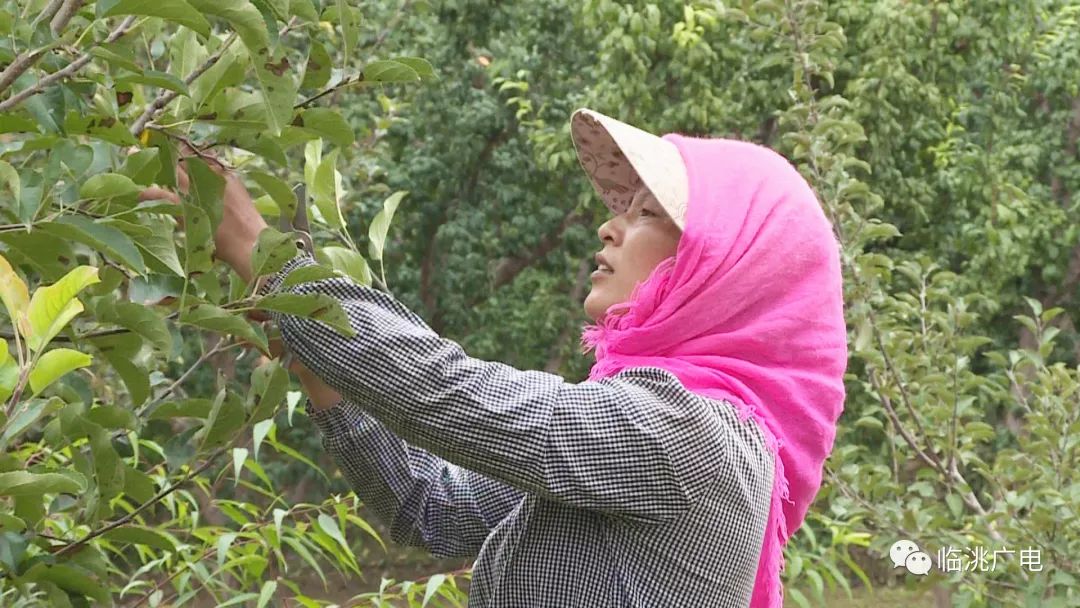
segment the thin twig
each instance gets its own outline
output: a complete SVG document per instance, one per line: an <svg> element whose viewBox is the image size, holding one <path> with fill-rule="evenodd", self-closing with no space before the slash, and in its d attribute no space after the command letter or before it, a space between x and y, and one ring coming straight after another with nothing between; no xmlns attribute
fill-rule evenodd
<svg viewBox="0 0 1080 608"><path fill-rule="evenodd" d="M223 339L219 339L212 348L204 353L176 380L157 398L153 401L140 408L136 413L136 418L140 418L150 407L163 401L167 398L204 363L210 358L233 347L242 346L240 342L230 344L226 344L227 340Z"/></svg>
<svg viewBox="0 0 1080 608"><path fill-rule="evenodd" d="M367 50L369 54L373 54L383 43L387 39L389 35L396 27L403 17L412 0L405 0L400 6L386 28L383 29L371 45ZM305 108L317 100L338 90L362 80L363 74L362 72L356 76L345 79L296 104L293 109L300 109Z"/></svg>
<svg viewBox="0 0 1080 608"><path fill-rule="evenodd" d="M93 55L87 50L83 55L64 68L41 79L36 84L13 95L6 100L0 103L0 112L5 112L13 108L26 99L43 91L49 86L56 82L72 76L93 59ZM100 44L107 44L115 41L127 33L137 18L133 16L129 16L116 27ZM91 48L99 45L95 43Z"/></svg>
<svg viewBox="0 0 1080 608"><path fill-rule="evenodd" d="M153 119L155 115L179 95L178 91L170 90L161 90L154 100L134 122L129 130L132 135L138 137L144 129L147 123ZM184 80L185 85L190 85L196 79L217 63L231 44L238 38L236 32L232 32L221 45L216 52L188 75Z"/></svg>
<svg viewBox="0 0 1080 608"><path fill-rule="evenodd" d="M159 112L179 95L177 91L162 90L155 99L134 122L129 131L133 136L138 137ZM218 62L228 48L237 38L237 34L234 30L226 39L213 55L209 56L206 61L187 76L184 80L185 85L189 85ZM279 37L284 36L298 23L297 17L293 16L289 21L278 33Z"/></svg>
<svg viewBox="0 0 1080 608"><path fill-rule="evenodd" d="M114 529L124 525L132 520L141 512L160 501L191 479L209 468L219 456L226 451L226 447L222 447L211 453L203 464L191 471L180 480L170 485L126 515L98 529L91 532L81 539L59 549L54 555L58 557L71 552L83 546L90 541Z"/></svg>

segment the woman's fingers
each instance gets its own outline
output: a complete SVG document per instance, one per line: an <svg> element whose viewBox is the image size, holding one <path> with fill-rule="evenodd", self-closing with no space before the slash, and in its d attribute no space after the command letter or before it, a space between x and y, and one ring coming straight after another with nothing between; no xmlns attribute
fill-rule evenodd
<svg viewBox="0 0 1080 608"><path fill-rule="evenodd" d="M157 187L150 187L141 191L137 197L139 201L166 200L174 204L181 204L182 202L179 196L175 193L169 190ZM180 227L183 228L185 224L183 215L176 215L176 219Z"/></svg>
<svg viewBox="0 0 1080 608"><path fill-rule="evenodd" d="M148 187L138 194L138 201L159 200L167 200L174 203L179 204L181 201L178 195L166 189L155 187Z"/></svg>

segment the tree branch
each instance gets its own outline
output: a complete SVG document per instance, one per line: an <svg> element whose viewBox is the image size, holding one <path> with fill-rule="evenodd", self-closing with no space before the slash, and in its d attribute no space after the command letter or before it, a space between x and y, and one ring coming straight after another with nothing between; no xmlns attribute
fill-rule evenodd
<svg viewBox="0 0 1080 608"><path fill-rule="evenodd" d="M431 281L435 273L435 259L437 255L437 237L439 228L447 222L455 204L460 201L472 197L478 184L480 172L497 147L509 139L512 130L502 129L488 136L483 148L470 165L465 183L455 198L441 209L424 240L427 244L421 264L420 283L420 298L431 320L430 323L433 330L440 333L442 325L437 306L437 301Z"/></svg>
<svg viewBox="0 0 1080 608"><path fill-rule="evenodd" d="M546 235L531 249L517 256L502 259L495 270L492 288L496 289L510 282L522 271L543 258L560 244L564 233L572 225L585 223L587 218L577 213L571 213L566 215L556 230Z"/></svg>
<svg viewBox="0 0 1080 608"><path fill-rule="evenodd" d="M31 29L34 30L41 22L52 19L55 14L61 7L65 0L51 0L50 2L42 11L31 23Z"/></svg>
<svg viewBox="0 0 1080 608"><path fill-rule="evenodd" d="M412 0L405 0L399 8L387 26L376 38L368 50L369 54L373 54L382 44L399 23ZM351 84L358 82L362 79L362 72L354 77L345 79L294 105L294 109L300 109L305 108L319 99Z"/></svg>
<svg viewBox="0 0 1080 608"><path fill-rule="evenodd" d="M84 0L64 0L63 4L50 22L50 29L54 36L59 37L61 32L65 29L73 17L83 5Z"/></svg>
<svg viewBox="0 0 1080 608"><path fill-rule="evenodd" d="M179 95L178 91L162 89L154 100L132 124L129 131L133 136L137 137L141 134L145 127L159 112ZM237 38L236 32L232 32L213 55L209 56L206 61L190 73L184 80L184 85L189 85L219 61L227 49Z"/></svg>
<svg viewBox="0 0 1080 608"><path fill-rule="evenodd" d="M87 51L66 67L43 78L34 85L17 93L0 103L0 112L5 112L13 108L26 99L43 91L49 86L56 82L72 76L92 60L93 56ZM115 41L127 33L137 18L134 16L128 16L99 44L107 44ZM94 43L91 48L96 46L100 43Z"/></svg>
<svg viewBox="0 0 1080 608"><path fill-rule="evenodd" d="M575 327L571 325L566 325L553 345L549 357L544 369L550 373L556 373L565 361L565 357L561 351L560 346L570 338ZM586 258L580 261L577 276L569 297L570 301L575 304L579 302L585 285L588 280L592 265L590 259Z"/></svg>
<svg viewBox="0 0 1080 608"><path fill-rule="evenodd" d="M203 464L188 473L185 477L159 492L153 497L140 505L130 513L98 529L91 532L81 539L62 547L55 552L56 557L69 553L83 546L91 540L100 536L131 521L140 513L178 489L183 484L212 466L216 459L227 450L228 446L224 446L211 453Z"/></svg>
<svg viewBox="0 0 1080 608"><path fill-rule="evenodd" d="M0 92L6 90L20 76L43 56L47 51L47 49L40 49L36 51L21 53L0 74Z"/></svg>

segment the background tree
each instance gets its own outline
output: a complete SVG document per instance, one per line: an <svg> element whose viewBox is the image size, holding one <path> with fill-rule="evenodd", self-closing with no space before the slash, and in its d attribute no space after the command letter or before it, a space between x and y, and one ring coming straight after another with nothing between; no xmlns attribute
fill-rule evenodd
<svg viewBox="0 0 1080 608"><path fill-rule="evenodd" d="M379 522L366 522L340 478L309 471L331 470L282 370L228 334L259 343L269 336L243 313L275 304L251 298L250 287L211 263L205 245L219 197L215 175L194 160L195 189L184 207L134 201L134 192L150 182L170 186L180 141L209 148L239 170L269 216L295 203L292 186L305 182L326 271L387 288L472 355L583 380L591 362L577 347L596 226L608 215L577 165L567 123L573 109L587 105L655 132L738 137L772 146L792 160L816 189L841 243L851 352L846 408L819 498L786 552L787 597L796 605L823 605L855 587L935 588L942 606L1078 605L1075 556L1080 554L1076 319L1080 258L1076 229L1080 163L1080 4L1073 0L908 3L800 0L714 2L405 0L367 3L244 0L176 2L159 9L119 0L95 2L0 2L0 204L5 308L0 384L6 407L0 475L0 595L5 603L79 603L83 597L150 604L194 598L263 604L288 595L310 604L320 592L300 579L336 567L354 577L387 548L410 559ZM417 581L369 583L361 601L400 593L418 603L462 605L469 574L457 562L416 561ZM888 547L903 537L932 553L954 547L968 568L972 549L1003 550L993 568L910 575L887 560ZM36 304L38 322L23 333L17 319ZM280 235L268 231L262 251L272 253Z"/></svg>

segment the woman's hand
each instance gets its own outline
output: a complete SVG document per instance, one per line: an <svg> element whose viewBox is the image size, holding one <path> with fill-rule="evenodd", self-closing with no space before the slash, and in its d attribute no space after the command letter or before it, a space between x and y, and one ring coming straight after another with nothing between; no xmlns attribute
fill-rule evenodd
<svg viewBox="0 0 1080 608"><path fill-rule="evenodd" d="M308 368L296 358L292 357L288 367L289 371L295 374L303 386L305 392L316 409L327 409L341 401L342 397L337 391L325 383ZM269 340L269 349L272 356L279 359L283 352L283 345L279 337ZM261 359L258 364L265 363Z"/></svg>
<svg viewBox="0 0 1080 608"><path fill-rule="evenodd" d="M268 226L257 210L249 193L239 177L213 162L208 162L208 166L217 173L225 178L222 219L214 235L215 250L214 257L227 263L249 284L252 279L251 258L259 233ZM177 203L181 202L177 194L166 189L151 187L142 191L138 197L140 201L165 199ZM178 189L185 195L189 192L190 181L187 173L182 166L178 166L176 172Z"/></svg>

